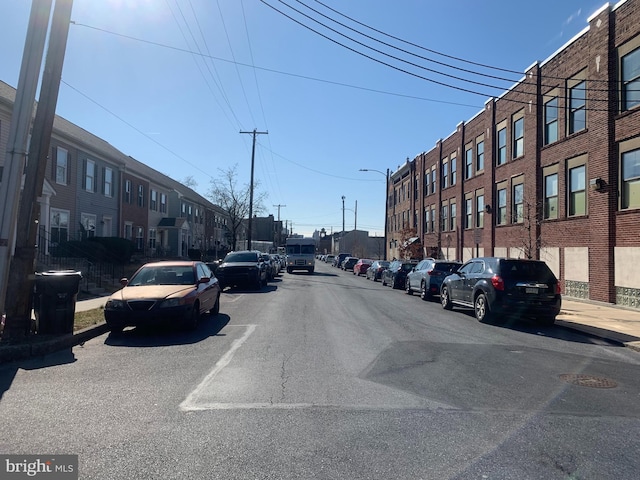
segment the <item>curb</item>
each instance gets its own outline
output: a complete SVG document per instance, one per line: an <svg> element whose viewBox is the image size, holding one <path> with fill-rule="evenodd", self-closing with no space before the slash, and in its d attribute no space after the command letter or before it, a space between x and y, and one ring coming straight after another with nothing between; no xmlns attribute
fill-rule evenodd
<svg viewBox="0 0 640 480"><path fill-rule="evenodd" d="M621 333L571 321L557 318L555 324L555 325L574 330L593 336L615 342L626 347L640 352L640 342L637 337Z"/></svg>
<svg viewBox="0 0 640 480"><path fill-rule="evenodd" d="M56 335L51 335L44 338L36 338L27 340L25 343L13 345L4 345L0 346L0 364L9 363L14 361L23 360L34 357L47 355L51 353L78 345L109 331L107 324L103 322L96 325L77 331L72 334Z"/></svg>

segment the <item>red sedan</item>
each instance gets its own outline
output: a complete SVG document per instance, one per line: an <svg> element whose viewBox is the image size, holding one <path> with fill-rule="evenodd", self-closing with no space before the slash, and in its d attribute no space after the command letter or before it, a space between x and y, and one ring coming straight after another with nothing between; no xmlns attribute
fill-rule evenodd
<svg viewBox="0 0 640 480"><path fill-rule="evenodd" d="M368 269L372 264L373 260L364 258L366 259L359 259L357 263L354 265L353 270L354 275L358 275L365 274Z"/></svg>

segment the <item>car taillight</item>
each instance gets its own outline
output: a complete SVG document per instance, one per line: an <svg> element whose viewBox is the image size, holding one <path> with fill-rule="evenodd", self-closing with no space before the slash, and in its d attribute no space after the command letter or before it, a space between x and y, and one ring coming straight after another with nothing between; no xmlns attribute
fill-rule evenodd
<svg viewBox="0 0 640 480"><path fill-rule="evenodd" d="M437 272L433 270L430 270L426 273L430 276L437 275Z"/></svg>
<svg viewBox="0 0 640 480"><path fill-rule="evenodd" d="M505 286L504 285L504 281L500 276L496 275L494 275L491 279L492 286L497 290L500 291L504 291Z"/></svg>
<svg viewBox="0 0 640 480"><path fill-rule="evenodd" d="M556 294L560 294L562 293L561 288L561 286L558 282L556 285Z"/></svg>

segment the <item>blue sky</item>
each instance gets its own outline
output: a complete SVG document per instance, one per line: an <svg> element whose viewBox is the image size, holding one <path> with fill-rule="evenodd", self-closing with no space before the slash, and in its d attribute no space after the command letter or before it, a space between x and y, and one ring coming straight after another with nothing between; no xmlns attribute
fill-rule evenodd
<svg viewBox="0 0 640 480"><path fill-rule="evenodd" d="M264 214L279 215L297 233L311 235L315 229L342 230L342 196L345 196L345 229L354 229L357 201L357 228L381 236L384 231L385 175L358 169L392 170L455 131L456 125L473 117L491 95L499 95L521 78L520 73L536 61L545 60L587 26L587 18L606 2L599 0L453 0L447 1L409 0L75 0L57 110L57 114L113 144L118 149L177 180L194 177L197 191L206 197L212 179L237 164L240 184L250 182L251 136L239 131L269 131L257 138L255 174L259 190L267 194ZM0 0L0 80L17 87L31 0ZM455 60L451 57L507 70L501 71ZM435 70L484 85L440 75Z"/></svg>

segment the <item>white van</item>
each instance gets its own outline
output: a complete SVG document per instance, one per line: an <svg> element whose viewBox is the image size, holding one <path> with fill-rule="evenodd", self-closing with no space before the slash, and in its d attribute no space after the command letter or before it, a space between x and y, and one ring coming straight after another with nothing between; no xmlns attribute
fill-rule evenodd
<svg viewBox="0 0 640 480"><path fill-rule="evenodd" d="M315 255L316 243L314 239L310 238L287 238L286 243L287 267L287 273L291 273L295 270L306 270L310 273L314 273L315 267Z"/></svg>

